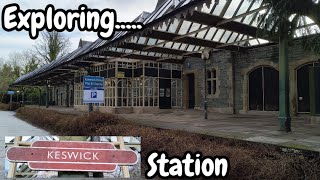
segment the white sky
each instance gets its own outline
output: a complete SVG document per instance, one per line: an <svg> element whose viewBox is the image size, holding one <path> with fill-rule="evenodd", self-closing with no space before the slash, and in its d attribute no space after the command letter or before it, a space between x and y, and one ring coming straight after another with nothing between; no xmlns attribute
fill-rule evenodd
<svg viewBox="0 0 320 180"><path fill-rule="evenodd" d="M129 22L136 18L143 11L152 12L155 8L156 4L158 0L0 0L0 9L1 11L0 16L2 15L2 11L4 6L11 3L15 3L19 4L20 8L24 11L28 9L43 9L49 4L53 4L55 8L68 9L78 9L79 4L86 4L88 8L97 9L102 9L107 8L116 10L117 14L118 21L123 22ZM30 39L27 31L23 31L19 32L15 31L7 32L3 30L1 25L0 34L0 58L7 59L9 54L15 52L20 52L24 50L30 49L34 44L34 40ZM64 32L69 37L72 44L71 51L77 48L78 43L80 39L86 40L93 41L97 39L97 33L91 32L81 32L75 29L73 32Z"/></svg>

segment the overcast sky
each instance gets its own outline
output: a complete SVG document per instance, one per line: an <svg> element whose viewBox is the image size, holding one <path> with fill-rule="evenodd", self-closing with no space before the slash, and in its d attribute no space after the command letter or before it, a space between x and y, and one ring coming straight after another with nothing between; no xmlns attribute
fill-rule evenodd
<svg viewBox="0 0 320 180"><path fill-rule="evenodd" d="M15 3L19 4L20 8L25 11L27 9L43 9L49 4L53 4L55 8L68 9L77 9L80 4L86 4L88 8L101 9L107 8L116 10L117 14L118 21L123 22L127 22L131 21L139 15L140 15L142 11L152 12L155 8L156 4L158 0L14 0L0 0L0 7L1 13L4 6L11 3ZM9 54L15 52L20 52L28 49L33 47L35 41L29 38L28 32L24 31L18 32L15 31L9 32L4 31L1 26L0 33L0 58L7 59ZM81 37L84 40L94 41L97 37L97 33L87 32L81 32L75 29L75 31L71 32L64 32L69 37L72 44L71 50L75 50Z"/></svg>

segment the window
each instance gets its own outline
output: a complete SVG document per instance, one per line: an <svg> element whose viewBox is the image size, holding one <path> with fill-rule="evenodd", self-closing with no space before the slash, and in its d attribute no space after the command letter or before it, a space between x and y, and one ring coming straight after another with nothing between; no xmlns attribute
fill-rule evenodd
<svg viewBox="0 0 320 180"><path fill-rule="evenodd" d="M209 95L215 95L217 90L217 73L216 69L212 69L212 70L207 71L207 91Z"/></svg>

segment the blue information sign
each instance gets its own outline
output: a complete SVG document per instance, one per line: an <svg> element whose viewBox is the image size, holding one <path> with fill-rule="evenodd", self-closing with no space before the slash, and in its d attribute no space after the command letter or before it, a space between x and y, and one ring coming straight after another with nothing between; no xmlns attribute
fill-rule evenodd
<svg viewBox="0 0 320 180"><path fill-rule="evenodd" d="M8 91L7 93L8 95L12 95L16 93L13 91Z"/></svg>
<svg viewBox="0 0 320 180"><path fill-rule="evenodd" d="M83 79L83 102L86 103L104 103L105 96L104 95L104 79L103 77L93 76L84 76Z"/></svg>

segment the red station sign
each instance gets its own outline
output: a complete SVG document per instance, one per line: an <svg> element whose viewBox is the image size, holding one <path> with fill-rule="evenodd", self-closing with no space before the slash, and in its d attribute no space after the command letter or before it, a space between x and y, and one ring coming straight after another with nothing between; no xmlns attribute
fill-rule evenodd
<svg viewBox="0 0 320 180"><path fill-rule="evenodd" d="M12 162L28 162L29 168L35 170L45 170L68 171L78 171L101 172L112 172L116 170L118 165L132 165L137 163L138 158L135 152L128 150L119 150L115 149L114 145L110 143L92 142L59 141L37 141L32 144L30 148L24 147L12 147L7 152L7 159Z"/></svg>
<svg viewBox="0 0 320 180"><path fill-rule="evenodd" d="M114 145L112 143L104 142L91 142L75 141L69 142L71 141L36 141L31 144L31 147L50 147L73 148L84 148L103 149L116 149Z"/></svg>

